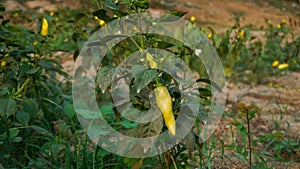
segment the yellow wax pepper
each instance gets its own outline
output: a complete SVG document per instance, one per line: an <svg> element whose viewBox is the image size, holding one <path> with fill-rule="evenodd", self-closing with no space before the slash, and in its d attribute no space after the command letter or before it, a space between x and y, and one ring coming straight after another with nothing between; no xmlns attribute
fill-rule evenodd
<svg viewBox="0 0 300 169"><path fill-rule="evenodd" d="M281 29L281 25L279 23L277 26L278 29Z"/></svg>
<svg viewBox="0 0 300 169"><path fill-rule="evenodd" d="M7 62L4 60L1 61L1 66L4 67L6 66Z"/></svg>
<svg viewBox="0 0 300 169"><path fill-rule="evenodd" d="M212 38L212 34L210 34L212 33L208 34L208 38L211 39Z"/></svg>
<svg viewBox="0 0 300 169"><path fill-rule="evenodd" d="M167 127L171 134L174 136L176 135L176 124L174 116L172 110L172 100L170 95L166 87L164 86L159 86L154 89L154 92L157 104L163 115L164 120Z"/></svg>
<svg viewBox="0 0 300 169"><path fill-rule="evenodd" d="M48 34L48 22L46 18L43 18L42 26L41 33L42 36L47 36Z"/></svg>
<svg viewBox="0 0 300 169"><path fill-rule="evenodd" d="M245 32L243 30L239 32L239 36L240 38L244 38Z"/></svg>
<svg viewBox="0 0 300 169"><path fill-rule="evenodd" d="M279 65L279 61L274 61L272 64L273 67L277 67Z"/></svg>
<svg viewBox="0 0 300 169"><path fill-rule="evenodd" d="M101 20L100 19L99 24L100 26L104 26L105 25L105 21Z"/></svg>
<svg viewBox="0 0 300 169"><path fill-rule="evenodd" d="M287 24L287 21L284 19L282 19L282 23L285 24Z"/></svg>
<svg viewBox="0 0 300 169"><path fill-rule="evenodd" d="M290 66L286 63L282 64L280 64L278 65L278 69L281 70L289 67Z"/></svg>
<svg viewBox="0 0 300 169"><path fill-rule="evenodd" d="M153 58L150 53L147 53L146 55L146 59L149 63L151 68L156 69L157 69L157 64L153 59Z"/></svg>
<svg viewBox="0 0 300 169"><path fill-rule="evenodd" d="M190 19L190 20L193 24L196 20L196 19L193 15Z"/></svg>

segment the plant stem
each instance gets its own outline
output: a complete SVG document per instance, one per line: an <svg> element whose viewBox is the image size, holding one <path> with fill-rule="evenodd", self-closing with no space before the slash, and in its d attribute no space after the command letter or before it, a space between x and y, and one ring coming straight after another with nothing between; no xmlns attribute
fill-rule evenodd
<svg viewBox="0 0 300 169"><path fill-rule="evenodd" d="M249 168L252 169L252 151L251 142L251 138L250 133L251 135L250 127L249 112L249 110L246 111L247 121L247 131L248 131L247 135L248 139L249 151Z"/></svg>

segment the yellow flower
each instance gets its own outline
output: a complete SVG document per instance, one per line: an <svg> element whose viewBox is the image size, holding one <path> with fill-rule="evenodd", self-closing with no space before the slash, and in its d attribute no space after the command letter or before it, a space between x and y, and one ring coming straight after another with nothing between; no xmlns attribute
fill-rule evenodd
<svg viewBox="0 0 300 169"><path fill-rule="evenodd" d="M6 66L7 62L4 60L1 61L1 66L4 67Z"/></svg>
<svg viewBox="0 0 300 169"><path fill-rule="evenodd" d="M166 87L164 86L159 86L154 89L154 92L158 108L160 109L163 115L164 120L167 127L172 135L175 136L176 134L176 123L173 112L172 111L172 100L170 95Z"/></svg>
<svg viewBox="0 0 300 169"><path fill-rule="evenodd" d="M279 61L274 61L272 64L273 67L277 67L279 65Z"/></svg>
<svg viewBox="0 0 300 169"><path fill-rule="evenodd" d="M210 34L212 33L208 34L208 38L211 39L212 38L212 34Z"/></svg>
<svg viewBox="0 0 300 169"><path fill-rule="evenodd" d="M54 11L51 11L49 15L52 16L54 16L55 12L54 14Z"/></svg>
<svg viewBox="0 0 300 169"><path fill-rule="evenodd" d="M281 25L279 24L277 24L277 28L280 29L281 29Z"/></svg>
<svg viewBox="0 0 300 169"><path fill-rule="evenodd" d="M48 34L48 22L46 18L43 18L42 26L41 33L42 36L47 36Z"/></svg>
<svg viewBox="0 0 300 169"><path fill-rule="evenodd" d="M96 16L94 16L94 19L98 20L99 18Z"/></svg>
<svg viewBox="0 0 300 169"><path fill-rule="evenodd" d="M100 19L99 24L101 27L105 25L105 21L101 20Z"/></svg>
<svg viewBox="0 0 300 169"><path fill-rule="evenodd" d="M193 24L196 20L196 19L193 15L190 19L190 20Z"/></svg>
<svg viewBox="0 0 300 169"><path fill-rule="evenodd" d="M282 64L280 64L278 65L278 69L281 70L289 67L290 66L286 63Z"/></svg>
<svg viewBox="0 0 300 169"><path fill-rule="evenodd" d="M245 34L244 30L243 30L239 32L239 36L240 38L244 38Z"/></svg>

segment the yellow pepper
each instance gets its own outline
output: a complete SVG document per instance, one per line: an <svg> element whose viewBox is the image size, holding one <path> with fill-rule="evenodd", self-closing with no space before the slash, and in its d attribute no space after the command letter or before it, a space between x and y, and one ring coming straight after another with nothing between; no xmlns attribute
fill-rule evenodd
<svg viewBox="0 0 300 169"><path fill-rule="evenodd" d="M46 18L43 18L42 26L41 33L42 36L47 36L48 34L48 22Z"/></svg>
<svg viewBox="0 0 300 169"><path fill-rule="evenodd" d="M280 29L281 29L281 24L277 24L277 28Z"/></svg>
<svg viewBox="0 0 300 169"><path fill-rule="evenodd" d="M101 27L105 25L105 21L101 20L100 19L99 24Z"/></svg>
<svg viewBox="0 0 300 169"><path fill-rule="evenodd" d="M193 24L196 20L196 19L193 15L190 19L190 20Z"/></svg>
<svg viewBox="0 0 300 169"><path fill-rule="evenodd" d="M165 123L168 129L173 136L177 135L176 134L176 124L174 116L172 110L172 100L170 95L166 87L164 86L159 86L154 89L154 92L157 104L163 115Z"/></svg>
<svg viewBox="0 0 300 169"><path fill-rule="evenodd" d="M209 33L207 37L210 39L212 38L212 34L210 32L210 35Z"/></svg>
<svg viewBox="0 0 300 169"><path fill-rule="evenodd" d="M149 63L151 68L156 69L157 69L157 64L153 59L152 55L149 53L146 54L146 59Z"/></svg>
<svg viewBox="0 0 300 169"><path fill-rule="evenodd" d="M277 67L279 65L279 61L274 61L272 64L273 67Z"/></svg>
<svg viewBox="0 0 300 169"><path fill-rule="evenodd" d="M280 64L278 65L278 69L281 70L289 67L290 66L286 63L282 64Z"/></svg>
<svg viewBox="0 0 300 169"><path fill-rule="evenodd" d="M7 62L4 60L1 61L1 66L4 67L6 66Z"/></svg>

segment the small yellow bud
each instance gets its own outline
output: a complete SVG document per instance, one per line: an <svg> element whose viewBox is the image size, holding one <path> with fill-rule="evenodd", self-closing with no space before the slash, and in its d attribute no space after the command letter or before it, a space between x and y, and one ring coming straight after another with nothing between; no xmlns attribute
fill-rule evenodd
<svg viewBox="0 0 300 169"><path fill-rule="evenodd" d="M210 34L212 33L208 34L208 38L211 39L212 38L212 34Z"/></svg>
<svg viewBox="0 0 300 169"><path fill-rule="evenodd" d="M279 65L279 61L274 61L272 64L273 67L277 67Z"/></svg>
<svg viewBox="0 0 300 169"><path fill-rule="evenodd" d="M7 62L4 60L1 61L1 66L4 67L6 66Z"/></svg>
<svg viewBox="0 0 300 169"><path fill-rule="evenodd" d="M37 45L37 41L34 41L33 44L35 47Z"/></svg>
<svg viewBox="0 0 300 169"><path fill-rule="evenodd" d="M96 20L100 19L96 16L94 16L94 19Z"/></svg>
<svg viewBox="0 0 300 169"><path fill-rule="evenodd" d="M101 27L105 25L105 21L101 20L100 19L99 24Z"/></svg>
<svg viewBox="0 0 300 169"><path fill-rule="evenodd" d="M193 15L190 19L190 20L193 24L196 20L196 19Z"/></svg>
<svg viewBox="0 0 300 169"><path fill-rule="evenodd" d="M281 25L279 24L277 24L277 28L280 29L281 29Z"/></svg>
<svg viewBox="0 0 300 169"><path fill-rule="evenodd" d="M282 19L282 23L285 24L287 24L287 21L284 19Z"/></svg>
<svg viewBox="0 0 300 169"><path fill-rule="evenodd" d="M51 11L49 15L52 16L54 16L55 12L53 11Z"/></svg>
<svg viewBox="0 0 300 169"><path fill-rule="evenodd" d="M17 13L16 11L13 15L14 17L18 17L19 15L18 11Z"/></svg>
<svg viewBox="0 0 300 169"><path fill-rule="evenodd" d="M278 65L278 69L281 70L289 67L290 66L286 63L282 64L280 64Z"/></svg>
<svg viewBox="0 0 300 169"><path fill-rule="evenodd" d="M4 56L4 57L8 57L9 55L7 52Z"/></svg>
<svg viewBox="0 0 300 169"><path fill-rule="evenodd" d="M48 22L46 18L43 18L42 24L41 35L43 36L47 36L48 34Z"/></svg>
<svg viewBox="0 0 300 169"><path fill-rule="evenodd" d="M239 36L240 38L244 38L245 34L245 32L243 30L239 32Z"/></svg>

